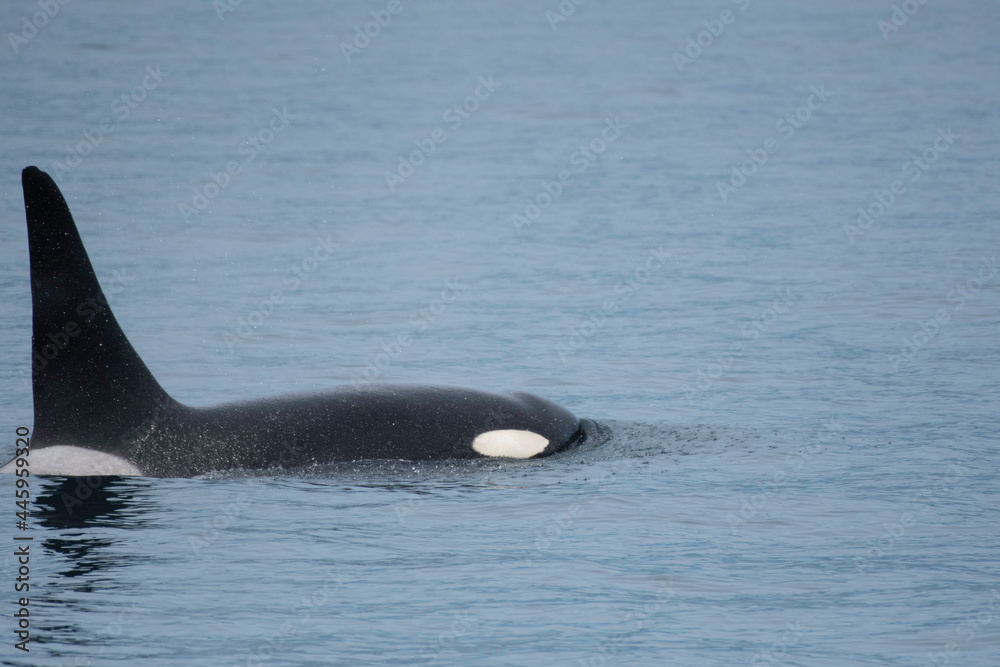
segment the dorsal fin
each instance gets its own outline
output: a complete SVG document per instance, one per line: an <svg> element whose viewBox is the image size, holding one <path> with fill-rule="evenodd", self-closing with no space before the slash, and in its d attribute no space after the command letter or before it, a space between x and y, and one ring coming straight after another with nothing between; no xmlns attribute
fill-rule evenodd
<svg viewBox="0 0 1000 667"><path fill-rule="evenodd" d="M40 446L59 444L85 446L113 453L122 453L129 433L158 414L164 407L177 405L159 385L121 330L104 296L64 197L50 176L32 165L21 172L28 230L33 320L32 345L32 368L35 430L33 441Z"/></svg>

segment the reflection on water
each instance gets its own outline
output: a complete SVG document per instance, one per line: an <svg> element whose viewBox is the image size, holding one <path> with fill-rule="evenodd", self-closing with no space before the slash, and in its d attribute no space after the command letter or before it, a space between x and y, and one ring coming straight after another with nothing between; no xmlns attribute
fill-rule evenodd
<svg viewBox="0 0 1000 667"><path fill-rule="evenodd" d="M83 478L50 478L41 483L42 492L35 499L33 516L37 526L53 529L42 543L44 550L65 557L68 567L60 572L64 577L75 577L122 565L122 557L118 553L111 557L108 548L115 544L114 533L102 530L95 534L94 528L140 528L148 523L149 501L140 491L149 488L151 481L129 480L116 476L95 476Z"/></svg>
<svg viewBox="0 0 1000 667"><path fill-rule="evenodd" d="M40 661L37 652L63 655L65 659L56 664L104 664L109 657L106 653L119 640L124 628L135 622L139 608L131 597L134 586L123 572L150 560L135 550L134 536L159 524L150 515L155 509L150 490L156 480L115 477L62 478L64 477L33 477L35 495L31 517L31 611L31 654L24 656L3 656L24 659L2 663L23 665L54 664Z"/></svg>
<svg viewBox="0 0 1000 667"><path fill-rule="evenodd" d="M39 525L57 529L94 527L131 528L143 526L148 521L145 517L150 511L148 497L141 493L152 486L152 480L128 479L117 476L94 476L75 478L50 478L54 485L43 484L44 491L35 498L35 519Z"/></svg>

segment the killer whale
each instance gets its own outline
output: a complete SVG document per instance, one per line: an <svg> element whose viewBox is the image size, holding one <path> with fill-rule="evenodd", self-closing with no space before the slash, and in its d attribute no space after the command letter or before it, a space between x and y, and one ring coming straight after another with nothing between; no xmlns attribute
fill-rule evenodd
<svg viewBox="0 0 1000 667"><path fill-rule="evenodd" d="M217 470L295 468L316 464L365 459L421 460L484 457L528 458L548 456L584 441L591 423L548 400L526 393L501 394L449 387L398 385L335 388L322 393L296 394L198 408L181 404L163 390L122 331L103 293L65 199L50 176L33 166L23 169L22 178L28 233L32 303L32 382L34 421L29 461L31 473L58 475L138 475L154 477L190 477ZM13 472L16 458L1 468L0 472Z"/></svg>

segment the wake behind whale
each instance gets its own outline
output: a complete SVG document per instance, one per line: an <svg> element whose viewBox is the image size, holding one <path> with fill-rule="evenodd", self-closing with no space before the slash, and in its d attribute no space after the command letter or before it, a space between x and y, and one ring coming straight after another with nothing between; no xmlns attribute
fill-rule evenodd
<svg viewBox="0 0 1000 667"><path fill-rule="evenodd" d="M30 257L32 304L32 379L34 422L30 459L33 474L96 475L194 476L217 470L285 468L367 459L437 460L488 457L523 459L548 456L584 441L592 425L551 401L525 393L500 394L449 387L398 385L377 385L360 388L342 387L321 393L290 395L198 408L183 405L168 395L154 378L120 328L103 293L67 205L54 180L34 166L22 171ZM16 461L10 461L0 472L13 472Z"/></svg>

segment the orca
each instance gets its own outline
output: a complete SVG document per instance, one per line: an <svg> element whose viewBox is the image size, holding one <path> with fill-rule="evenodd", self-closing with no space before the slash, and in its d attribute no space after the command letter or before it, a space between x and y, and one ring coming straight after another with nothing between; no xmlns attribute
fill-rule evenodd
<svg viewBox="0 0 1000 667"><path fill-rule="evenodd" d="M488 457L523 459L548 456L585 441L592 424L551 401L525 393L500 394L452 387L397 385L341 387L318 393L286 395L203 408L181 404L166 393L133 348L109 307L63 195L49 175L32 166L23 169L22 178L28 233L32 303L32 380L34 423L28 460L32 474L71 476L128 475L155 477L190 477L223 470L299 469L318 464L369 459L431 460ZM17 458L0 468L0 472L13 472Z"/></svg>

